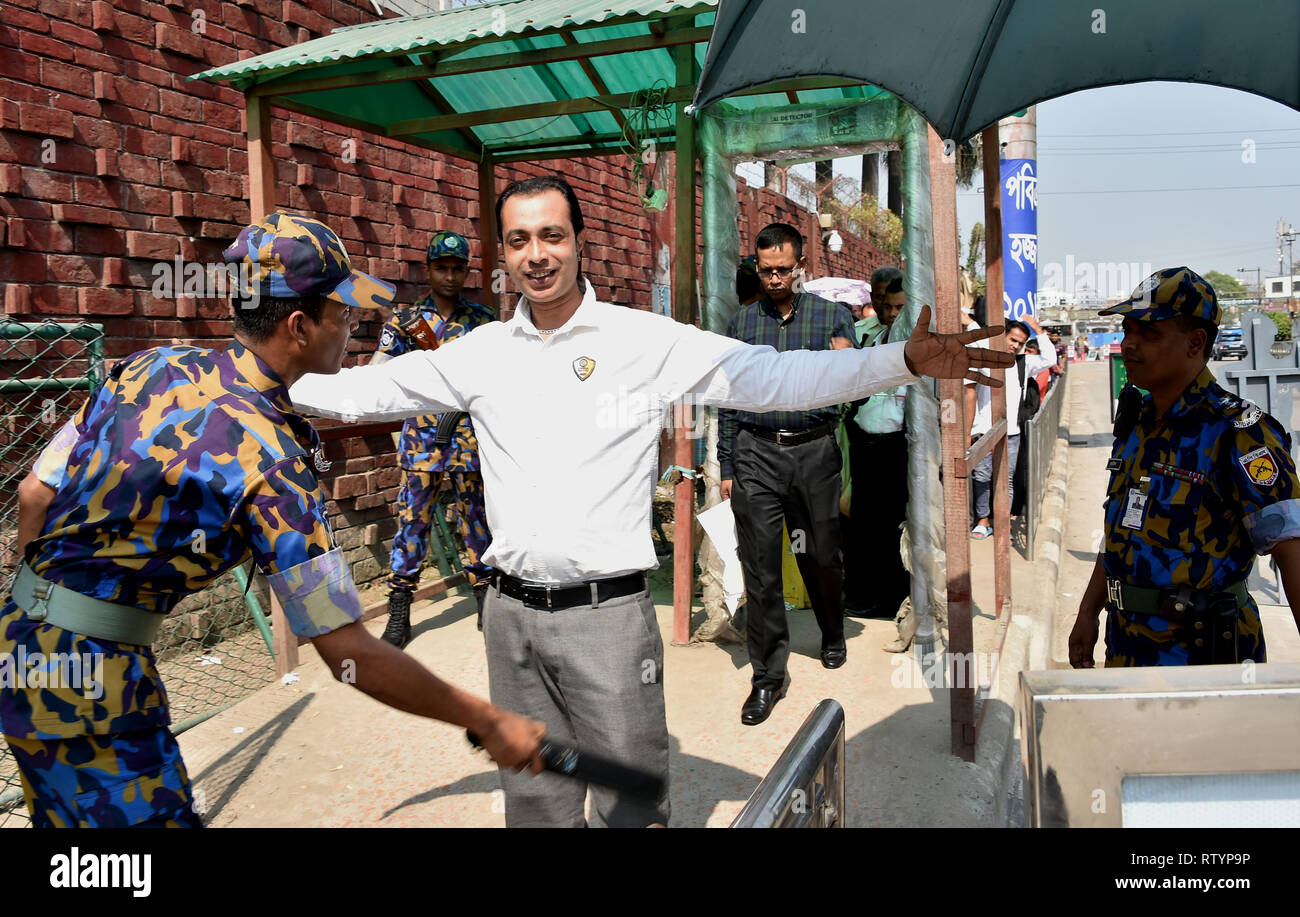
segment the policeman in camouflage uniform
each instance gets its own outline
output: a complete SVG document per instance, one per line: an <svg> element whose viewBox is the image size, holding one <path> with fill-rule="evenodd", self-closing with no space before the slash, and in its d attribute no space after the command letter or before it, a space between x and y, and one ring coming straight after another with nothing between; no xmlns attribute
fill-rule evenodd
<svg viewBox="0 0 1300 917"><path fill-rule="evenodd" d="M143 350L115 364L104 383L51 442L20 489L20 548L24 557L11 595L0 610L0 729L16 757L34 826L199 826L151 644L165 615L186 595L197 592L249 556L266 573L294 633L311 639L337 679L345 669L358 688L408 711L492 732L495 755L515 766L535 760L541 728L443 682L356 624L363 611L343 553L336 546L314 465L321 443L311 424L293 412L287 388L304 373L337 373L360 309L388 305L394 289L352 268L341 242L323 223L281 210L244 229L224 256L243 271L243 296L234 313L235 339L225 351L179 346Z"/></svg>
<svg viewBox="0 0 1300 917"><path fill-rule="evenodd" d="M490 543L476 440L470 417L461 411L438 415L426 415L406 420L400 437L399 463L404 475L398 506L399 528L392 545L388 624L381 638L400 648L410 640L410 606L427 552L432 516L439 506L436 497L442 475L446 472L452 488L458 525L469 559L466 569L481 614L483 597L492 568L478 561ZM489 309L462 296L468 271L469 245L465 238L448 230L434 234L427 251L431 292L408 309L397 311L382 330L378 350L370 363L378 364L424 345L411 330L422 319L441 345L496 319Z"/></svg>
<svg viewBox="0 0 1300 917"><path fill-rule="evenodd" d="M1106 666L1216 664L1267 660L1258 607L1245 585L1256 554L1271 553L1277 561L1292 609L1300 622L1300 484L1291 455L1289 434L1273 417L1220 387L1206 365L1221 316L1214 291L1204 279L1185 267L1161 270L1142 283L1130 299L1100 313L1123 315L1122 352L1131 385L1124 390L1117 414L1105 514L1105 540L1068 643L1071 665L1091 668L1101 608L1107 609Z"/></svg>

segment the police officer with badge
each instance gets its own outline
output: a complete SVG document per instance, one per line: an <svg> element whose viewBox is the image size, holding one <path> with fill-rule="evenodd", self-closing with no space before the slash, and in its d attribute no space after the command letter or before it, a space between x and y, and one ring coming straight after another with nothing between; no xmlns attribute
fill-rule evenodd
<svg viewBox="0 0 1300 917"><path fill-rule="evenodd" d="M1290 436L1274 418L1219 386L1207 365L1221 315L1212 286L1187 267L1160 270L1142 283L1128 300L1098 313L1123 315L1122 354L1131 384L1122 393L1116 419L1105 520L1105 541L1086 590L1069 641L1070 664L1077 668L1092 668L1101 609L1107 609L1106 662L1107 667L1265 662L1266 653L1259 611L1245 584L1257 553L1274 556L1294 614L1300 619L1300 484L1290 452Z"/></svg>
<svg viewBox="0 0 1300 917"><path fill-rule="evenodd" d="M399 527L393 542L390 561L388 622L381 639L401 649L410 639L410 606L428 548L429 532L438 503L436 498L442 474L447 473L453 492L458 526L470 561L465 567L481 614L484 591L493 568L479 561L491 541L486 517L477 443L469 416L462 411L406 419L400 436L399 463L404 475L398 505ZM441 230L434 235L427 249L430 293L407 310L397 311L382 330L378 350L370 364L376 365L413 350L433 349L496 319L488 308L461 295L468 274L469 244L461 234Z"/></svg>

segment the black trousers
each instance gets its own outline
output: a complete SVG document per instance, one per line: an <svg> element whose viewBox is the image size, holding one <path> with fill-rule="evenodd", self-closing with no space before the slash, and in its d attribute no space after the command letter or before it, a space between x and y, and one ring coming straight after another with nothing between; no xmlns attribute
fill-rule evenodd
<svg viewBox="0 0 1300 917"><path fill-rule="evenodd" d="M784 604L782 576L782 521L789 531L796 559L822 633L822 650L844 648L843 599L843 573L838 508L841 490L841 454L834 437L829 434L799 445L781 445L758 438L745 429L738 433L733 449L734 482L732 500L747 598L748 646L754 687L779 687L785 679L789 648L789 633Z"/></svg>
<svg viewBox="0 0 1300 917"><path fill-rule="evenodd" d="M909 495L907 472L908 450L905 431L887 434L869 434L850 421L846 426L849 436L852 495L845 545L845 601L851 609L876 610L881 616L892 616L910 592L910 575L903 565L900 550L900 525L905 521Z"/></svg>

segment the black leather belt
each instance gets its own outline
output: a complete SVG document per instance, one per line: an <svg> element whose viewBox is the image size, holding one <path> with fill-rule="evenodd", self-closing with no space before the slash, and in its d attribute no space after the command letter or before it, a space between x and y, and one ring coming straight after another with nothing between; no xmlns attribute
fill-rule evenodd
<svg viewBox="0 0 1300 917"><path fill-rule="evenodd" d="M746 424L741 427L759 438L782 445L795 445L805 443L827 435L833 434L838 421L831 421L818 426L797 431L777 430Z"/></svg>
<svg viewBox="0 0 1300 917"><path fill-rule="evenodd" d="M561 610L574 607L603 603L618 598L639 593L647 589L645 573L634 573L610 579L596 580L570 586L552 586L530 583L503 573L497 573L492 580L501 593L531 606L551 610Z"/></svg>
<svg viewBox="0 0 1300 917"><path fill-rule="evenodd" d="M846 428L852 437L867 441L877 441L901 436L905 436L905 431L901 430L885 433L872 433L862 430L855 422L848 422Z"/></svg>

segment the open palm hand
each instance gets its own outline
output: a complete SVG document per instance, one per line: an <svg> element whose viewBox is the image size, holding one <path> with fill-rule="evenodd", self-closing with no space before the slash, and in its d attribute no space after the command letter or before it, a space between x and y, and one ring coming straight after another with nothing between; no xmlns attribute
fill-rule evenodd
<svg viewBox="0 0 1300 917"><path fill-rule="evenodd" d="M931 316L930 306L922 307L916 326L906 344L904 354L908 369L915 374L941 378L962 378L993 387L999 387L1003 384L981 371L1009 367L1014 364L1014 356L1008 352L967 345L1002 334L1001 328L985 328L953 334L940 334L929 331Z"/></svg>

